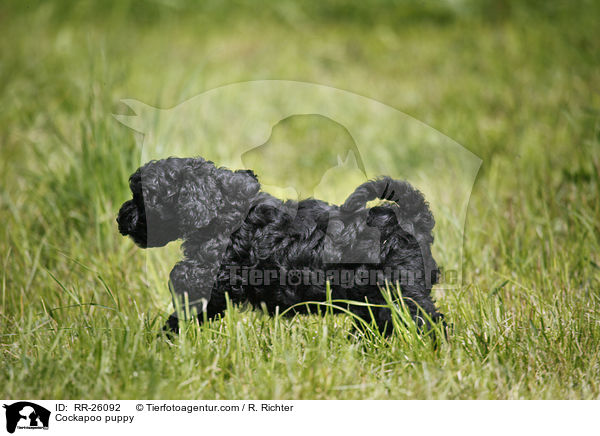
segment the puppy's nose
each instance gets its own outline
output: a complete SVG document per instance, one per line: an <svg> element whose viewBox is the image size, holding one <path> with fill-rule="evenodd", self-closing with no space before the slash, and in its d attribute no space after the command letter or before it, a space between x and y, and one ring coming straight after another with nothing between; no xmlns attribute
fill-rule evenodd
<svg viewBox="0 0 600 436"><path fill-rule="evenodd" d="M119 232L125 236L131 234L136 227L138 223L139 217L139 211L133 200L129 200L123 204L120 210L116 220L118 224Z"/></svg>

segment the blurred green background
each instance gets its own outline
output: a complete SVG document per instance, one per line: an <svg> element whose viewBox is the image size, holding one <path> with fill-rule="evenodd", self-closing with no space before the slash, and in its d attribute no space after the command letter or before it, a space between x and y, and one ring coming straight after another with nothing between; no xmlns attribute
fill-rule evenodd
<svg viewBox="0 0 600 436"><path fill-rule="evenodd" d="M164 1L42 2L3 1L0 5L0 222L1 305L0 310L0 393L8 398L598 398L600 331L600 199L600 70L600 2L517 1L291 2ZM464 246L464 285L454 292L433 292L454 327L446 343L434 350L429 339L401 332L391 338L353 338L346 316L272 318L239 307L201 329L191 325L173 343L157 335L170 305L166 279L178 246L151 253L155 260L146 264L146 254L118 234L113 217L127 195L127 177L139 165L140 135L116 122L111 114L132 114L121 98L131 98L166 109L202 92L229 83L260 79L297 80L331 86L375 99L404 112L447 135L484 160L469 205Z"/></svg>

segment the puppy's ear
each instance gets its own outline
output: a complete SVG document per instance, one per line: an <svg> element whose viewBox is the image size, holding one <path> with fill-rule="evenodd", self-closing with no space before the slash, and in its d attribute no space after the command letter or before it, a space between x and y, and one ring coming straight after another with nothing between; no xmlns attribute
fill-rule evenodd
<svg viewBox="0 0 600 436"><path fill-rule="evenodd" d="M210 161L199 165L194 165L186 171L181 183L178 203L180 218L184 232L198 230L212 223L223 231L231 232L238 228L248 212L253 198L260 189L260 185L252 170L240 170L233 172L225 168L216 168Z"/></svg>
<svg viewBox="0 0 600 436"><path fill-rule="evenodd" d="M227 169L220 168L216 174L223 201L220 203L218 212L220 224L224 226L230 231L233 231L239 227L246 216L252 203L253 199L260 189L260 185L256 176L251 170L238 170L233 172Z"/></svg>
<svg viewBox="0 0 600 436"><path fill-rule="evenodd" d="M257 177L253 171L245 169L243 170L238 170L232 173L230 177L227 177L222 180L223 188L227 194L227 198L246 202L260 191L260 185Z"/></svg>

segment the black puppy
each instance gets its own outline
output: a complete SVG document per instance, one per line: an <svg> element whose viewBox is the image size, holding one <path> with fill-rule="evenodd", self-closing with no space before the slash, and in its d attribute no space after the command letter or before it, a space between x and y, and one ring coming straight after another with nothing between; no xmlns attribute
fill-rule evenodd
<svg viewBox="0 0 600 436"><path fill-rule="evenodd" d="M431 297L431 286L437 282L438 268L431 254L433 217L421 193L408 183L386 177L364 183L353 192L341 207L313 199L284 202L260 190L260 184L252 171L221 168L201 158L169 158L150 162L137 170L129 179L133 198L122 205L117 220L120 233L129 236L141 247L159 247L182 237L184 258L171 270L170 279L174 298L182 299L210 318L226 310L226 292L233 303L248 301L254 306L266 306L269 312L283 311L293 306L296 313L308 310L302 302L326 301L326 281L330 282L331 298L373 304L348 304L347 308L368 322L373 314L379 329L388 335L391 331L391 313L380 287L399 283L403 299L418 327L428 326L423 310L434 322L442 318ZM167 323L168 328L178 331L178 315L172 314ZM389 200L380 206L367 208L366 203L375 199Z"/></svg>

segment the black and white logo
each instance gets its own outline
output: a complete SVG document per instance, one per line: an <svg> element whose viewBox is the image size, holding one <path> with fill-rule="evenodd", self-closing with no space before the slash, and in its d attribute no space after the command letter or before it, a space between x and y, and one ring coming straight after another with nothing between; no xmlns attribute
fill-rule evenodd
<svg viewBox="0 0 600 436"><path fill-rule="evenodd" d="M50 416L51 412L43 407L31 402L22 401L7 405L2 405L6 410L6 430L10 433L14 433L16 429L48 429Z"/></svg>

